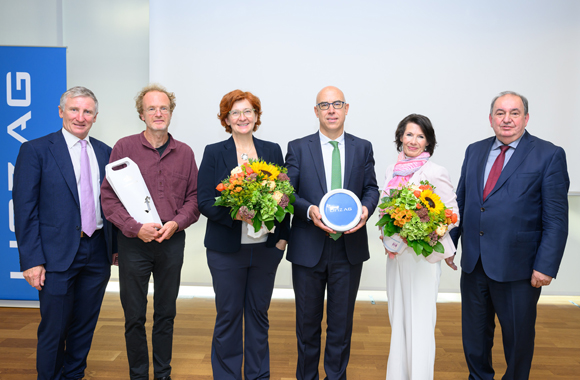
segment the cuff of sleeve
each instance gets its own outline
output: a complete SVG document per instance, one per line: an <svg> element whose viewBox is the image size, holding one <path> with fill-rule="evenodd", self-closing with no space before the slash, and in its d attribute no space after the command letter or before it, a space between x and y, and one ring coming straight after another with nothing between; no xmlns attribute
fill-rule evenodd
<svg viewBox="0 0 580 380"><path fill-rule="evenodd" d="M181 215L177 215L171 220L178 224L178 230L175 232L178 232L184 230L183 226L187 224L186 218L179 216Z"/></svg>
<svg viewBox="0 0 580 380"><path fill-rule="evenodd" d="M306 219L307 221L311 221L311 219L309 215L309 212L311 208L314 205L310 205L307 210L306 215Z"/></svg>
<svg viewBox="0 0 580 380"><path fill-rule="evenodd" d="M131 218L132 220L126 224L123 228L120 228L122 233L127 237L132 238L138 237L138 234L143 225L143 224L138 222L135 220Z"/></svg>

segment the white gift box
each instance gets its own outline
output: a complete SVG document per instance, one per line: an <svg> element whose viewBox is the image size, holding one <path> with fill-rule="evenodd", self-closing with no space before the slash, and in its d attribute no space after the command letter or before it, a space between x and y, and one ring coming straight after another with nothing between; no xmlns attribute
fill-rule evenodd
<svg viewBox="0 0 580 380"><path fill-rule="evenodd" d="M106 178L117 196L129 214L138 222L143 224L148 223L155 223L162 224L161 220L155 207L154 203L137 164L129 158L126 157L106 165Z"/></svg>

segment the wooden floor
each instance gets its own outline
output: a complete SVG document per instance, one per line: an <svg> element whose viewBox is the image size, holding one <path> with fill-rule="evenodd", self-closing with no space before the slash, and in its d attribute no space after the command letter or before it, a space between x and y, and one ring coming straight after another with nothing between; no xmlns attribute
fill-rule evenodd
<svg viewBox="0 0 580 380"><path fill-rule="evenodd" d="M530 379L580 380L580 308L565 301L558 304L539 304L535 355ZM211 339L215 315L214 300L205 298L178 299L178 314L175 324L172 379L177 380L197 380L212 379L210 357ZM355 323L348 375L349 380L381 380L385 378L386 365L389 349L390 332L386 302L378 302L374 305L366 301L358 301L355 311ZM36 379L35 362L36 331L40 317L38 309L0 308L0 380L15 379ZM85 379L128 379L128 369L124 339L124 321L118 293L108 293L105 298L88 361L88 366ZM467 379L468 374L461 343L460 303L439 303L436 333L437 351L435 367L435 380ZM295 379L296 347L294 317L294 301L284 300L273 300L270 311L271 380ZM503 375L504 367L501 337L498 330L493 356L498 379ZM148 320L152 319L151 300ZM324 371L321 365L320 370L322 380ZM148 321L148 333L151 326Z"/></svg>

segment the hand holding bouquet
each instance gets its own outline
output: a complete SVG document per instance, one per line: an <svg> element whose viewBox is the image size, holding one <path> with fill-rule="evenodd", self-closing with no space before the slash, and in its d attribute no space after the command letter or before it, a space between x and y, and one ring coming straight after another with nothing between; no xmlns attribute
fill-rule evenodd
<svg viewBox="0 0 580 380"><path fill-rule="evenodd" d="M433 251L444 253L444 247L439 241L458 219L457 214L443 204L438 195L434 193L434 187L427 181L422 181L420 186L410 184L399 189L391 189L390 194L383 198L379 206L381 218L377 224L382 230L384 235L391 236L397 233L401 238L406 239L407 245L413 249L417 255L429 256Z"/></svg>
<svg viewBox="0 0 580 380"><path fill-rule="evenodd" d="M251 220L256 233L260 230L263 223L269 231L274 227L274 220L282 221L287 213L293 214L294 209L292 204L295 200L293 187L290 183L286 168L260 160L249 159L249 163L245 163L236 167L231 171L230 176L222 181L216 188L222 194L216 200L213 206L223 206L231 208L230 214L233 220L238 216L244 220Z"/></svg>

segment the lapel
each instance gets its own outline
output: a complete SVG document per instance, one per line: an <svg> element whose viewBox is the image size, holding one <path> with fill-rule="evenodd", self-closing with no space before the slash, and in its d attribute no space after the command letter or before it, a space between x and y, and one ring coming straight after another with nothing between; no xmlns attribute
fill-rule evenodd
<svg viewBox="0 0 580 380"><path fill-rule="evenodd" d="M235 144L233 137L231 137L223 143L223 147L222 156L223 162L227 170L228 176L232 169L238 166L237 156Z"/></svg>
<svg viewBox="0 0 580 380"><path fill-rule="evenodd" d="M327 193L326 175L325 174L323 158L320 139L317 131L315 134L308 136L308 147L310 151L312 158L312 162L315 169L321 186L324 194Z"/></svg>
<svg viewBox="0 0 580 380"><path fill-rule="evenodd" d="M483 200L484 179L485 173L485 169L490 150L495 140L495 137L488 139L489 140L486 144L485 142L481 145L482 147L477 154L474 163L478 165L477 168L477 181L478 199Z"/></svg>
<svg viewBox="0 0 580 380"><path fill-rule="evenodd" d="M78 206L80 206L79 202L79 198L74 170L71 159L62 131L58 131L50 136L49 143L49 149L56 163L59 168L64 179Z"/></svg>
<svg viewBox="0 0 580 380"><path fill-rule="evenodd" d="M488 199L506 182L508 178L513 175L516 170L523 162L528 155L535 147L534 140L530 134L526 131L524 134L517 147L510 159L502 171L495 186L490 193L487 198Z"/></svg>
<svg viewBox="0 0 580 380"><path fill-rule="evenodd" d="M101 185L106 175L105 168L105 167L108 163L108 159L106 151L98 144L96 140L91 137L89 137L92 146L97 159L100 175L100 183Z"/></svg>
<svg viewBox="0 0 580 380"><path fill-rule="evenodd" d="M253 137L253 142L257 153L258 159L263 160L269 163L273 161L271 156L270 151L266 145L263 141Z"/></svg>
<svg viewBox="0 0 580 380"><path fill-rule="evenodd" d="M346 189L348 188L349 182L351 176L351 172L354 164L355 140L351 135L345 133L344 144L345 142L345 164L343 184L343 188Z"/></svg>

